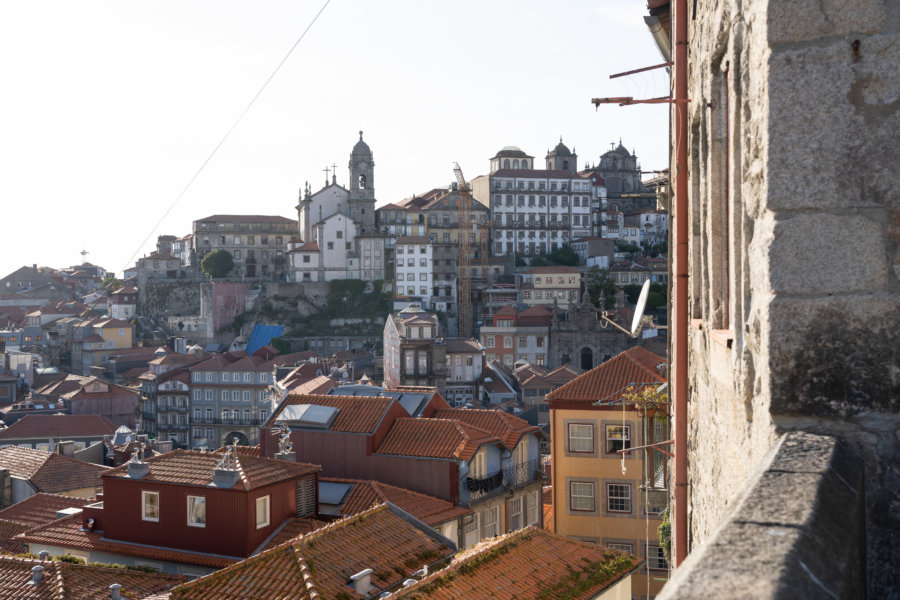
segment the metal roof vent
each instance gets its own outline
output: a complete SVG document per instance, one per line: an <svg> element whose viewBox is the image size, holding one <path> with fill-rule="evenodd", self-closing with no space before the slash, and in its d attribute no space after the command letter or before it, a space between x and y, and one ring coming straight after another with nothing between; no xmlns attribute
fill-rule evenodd
<svg viewBox="0 0 900 600"><path fill-rule="evenodd" d="M43 577L44 567L39 565L32 567L32 577L28 584L29 585L35 585L39 583Z"/></svg>
<svg viewBox="0 0 900 600"><path fill-rule="evenodd" d="M145 445L142 443L134 449L131 459L128 464L128 476L132 479L140 479L150 473L150 465L143 461Z"/></svg>
<svg viewBox="0 0 900 600"><path fill-rule="evenodd" d="M43 551L39 552L39 557L41 561L45 561L49 559L50 553L46 550L41 550Z"/></svg>
<svg viewBox="0 0 900 600"><path fill-rule="evenodd" d="M109 586L111 600L123 600L120 592L121 588L121 584L114 583Z"/></svg>

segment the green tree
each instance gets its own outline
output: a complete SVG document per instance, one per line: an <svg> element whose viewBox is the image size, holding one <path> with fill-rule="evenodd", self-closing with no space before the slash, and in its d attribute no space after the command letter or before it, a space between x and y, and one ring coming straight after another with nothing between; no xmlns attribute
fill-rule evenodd
<svg viewBox="0 0 900 600"><path fill-rule="evenodd" d="M615 297L617 289L610 277L607 269L601 269L596 265L589 268L585 273L586 288L590 295L592 303L597 307L606 310L612 310L615 306Z"/></svg>
<svg viewBox="0 0 900 600"><path fill-rule="evenodd" d="M564 245L559 248L551 252L548 256L549 261L554 265L569 266L576 266L579 261L579 257L572 247L568 245Z"/></svg>
<svg viewBox="0 0 900 600"><path fill-rule="evenodd" d="M101 286L110 290L115 290L120 287L120 283L117 278L113 275L108 275L102 280Z"/></svg>
<svg viewBox="0 0 900 600"><path fill-rule="evenodd" d="M234 262L230 253L224 250L216 250L207 254L201 261L201 270L208 276L214 278L225 277L234 268Z"/></svg>
<svg viewBox="0 0 900 600"><path fill-rule="evenodd" d="M642 286L637 284L628 284L623 287L626 297L627 301L631 304L635 304L638 300L641 290Z"/></svg>

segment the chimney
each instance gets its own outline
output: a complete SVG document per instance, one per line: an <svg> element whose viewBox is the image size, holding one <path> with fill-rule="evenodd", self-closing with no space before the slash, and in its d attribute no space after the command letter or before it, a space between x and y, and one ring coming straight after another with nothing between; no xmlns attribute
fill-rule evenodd
<svg viewBox="0 0 900 600"><path fill-rule="evenodd" d="M109 586L110 594L110 600L122 600L122 597L120 593L121 584L114 583Z"/></svg>
<svg viewBox="0 0 900 600"><path fill-rule="evenodd" d="M45 550L41 550L43 551L39 552L39 557L42 562L48 560L50 555L49 551Z"/></svg>
<svg viewBox="0 0 900 600"><path fill-rule="evenodd" d="M128 464L128 474L131 479L140 479L149 474L150 470L149 464L145 462L132 459Z"/></svg>
<svg viewBox="0 0 900 600"><path fill-rule="evenodd" d="M213 485L220 488L228 489L234 486L240 479L240 473L236 469L222 468L217 467L214 471L213 480Z"/></svg>
<svg viewBox="0 0 900 600"><path fill-rule="evenodd" d="M36 585L42 580L43 576L44 567L39 565L32 567L32 577L28 584L31 585Z"/></svg>
<svg viewBox="0 0 900 600"><path fill-rule="evenodd" d="M371 575L373 571L370 567L351 576L351 584L355 592L362 595L368 595L371 587Z"/></svg>

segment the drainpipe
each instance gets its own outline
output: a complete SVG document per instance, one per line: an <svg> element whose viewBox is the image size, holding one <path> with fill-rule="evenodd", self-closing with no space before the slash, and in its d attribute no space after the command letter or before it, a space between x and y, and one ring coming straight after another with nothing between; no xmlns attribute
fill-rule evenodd
<svg viewBox="0 0 900 600"><path fill-rule="evenodd" d="M687 0L674 0L674 33L673 37L674 57L674 125L673 132L675 149L674 244L673 262L675 279L673 294L673 353L671 378L674 410L673 421L675 452L673 519L673 540L672 557L677 568L687 556L687 413L688 297L688 189L687 138L688 134L687 75Z"/></svg>

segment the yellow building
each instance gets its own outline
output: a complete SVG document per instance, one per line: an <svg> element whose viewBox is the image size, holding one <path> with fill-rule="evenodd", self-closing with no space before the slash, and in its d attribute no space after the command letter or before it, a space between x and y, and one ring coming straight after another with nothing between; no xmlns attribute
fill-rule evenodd
<svg viewBox="0 0 900 600"><path fill-rule="evenodd" d="M642 347L634 347L576 378L546 396L550 409L553 531L558 534L628 552L648 561L633 578L634 595L641 598L657 595L668 575L668 566L658 540L657 530L667 503L665 453L645 446L666 441L668 437L666 414L667 404L647 404L623 398L626 394L658 389L667 381L660 371L666 360ZM667 445L655 446L668 452Z"/></svg>

